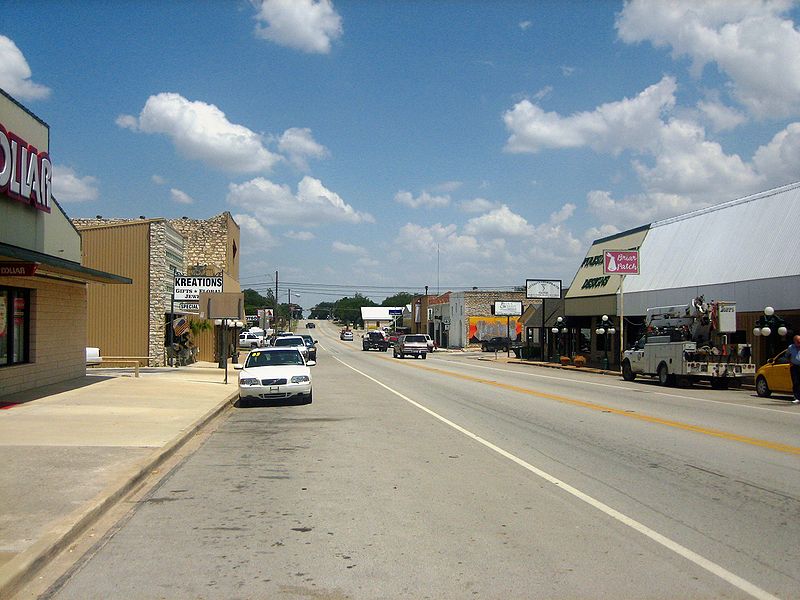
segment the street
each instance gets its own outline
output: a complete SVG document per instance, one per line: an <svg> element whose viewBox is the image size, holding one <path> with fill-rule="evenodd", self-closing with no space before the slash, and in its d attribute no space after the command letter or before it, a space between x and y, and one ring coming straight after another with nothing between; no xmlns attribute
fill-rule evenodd
<svg viewBox="0 0 800 600"><path fill-rule="evenodd" d="M614 377L483 360L495 354L436 352L423 359L393 359L390 352L362 352L359 334L352 343L340 341L334 324L317 322L319 364L313 367L314 403L301 406L259 405L235 410L201 448L176 467L44 597L57 599L122 598L792 598L800 598L800 410L781 397L757 398L753 391L664 388L646 380L628 383Z"/></svg>

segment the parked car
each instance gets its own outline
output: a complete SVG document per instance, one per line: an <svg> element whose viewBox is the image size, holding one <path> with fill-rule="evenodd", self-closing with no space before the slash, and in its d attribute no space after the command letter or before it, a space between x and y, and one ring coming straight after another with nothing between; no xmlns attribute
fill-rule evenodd
<svg viewBox="0 0 800 600"><path fill-rule="evenodd" d="M426 360L428 349L426 337L422 334L408 334L401 335L393 347L393 358L405 358L405 356L416 356Z"/></svg>
<svg viewBox="0 0 800 600"><path fill-rule="evenodd" d="M278 399L299 398L310 404L313 398L312 381L309 367L315 365L314 361L306 361L298 349L293 346L283 348L258 348L249 352L244 365L234 365L235 369L240 370L239 379L239 391L240 405L253 399Z"/></svg>
<svg viewBox="0 0 800 600"><path fill-rule="evenodd" d="M307 322L306 324L306 328L310 329L312 328L316 328L315 323L311 322Z"/></svg>
<svg viewBox="0 0 800 600"><path fill-rule="evenodd" d="M372 349L385 352L389 347L389 342L382 332L376 331L367 331L362 338L362 350L367 351Z"/></svg>
<svg viewBox="0 0 800 600"><path fill-rule="evenodd" d="M305 342L308 353L308 360L317 361L317 350L316 346L317 342L311 335L307 334L301 334L300 337L302 337Z"/></svg>
<svg viewBox="0 0 800 600"><path fill-rule="evenodd" d="M258 347L266 345L265 344L264 338L257 335L257 334L250 332L244 332L239 335L238 345L240 349L248 349Z"/></svg>
<svg viewBox="0 0 800 600"><path fill-rule="evenodd" d="M481 352L494 351L508 351L511 345L511 340L507 337L494 337L481 341Z"/></svg>
<svg viewBox="0 0 800 600"><path fill-rule="evenodd" d="M792 394L792 384L789 365L789 361L785 350L771 359L757 370L755 377L755 383L756 393L761 397L770 397L773 392L778 393Z"/></svg>
<svg viewBox="0 0 800 600"><path fill-rule="evenodd" d="M287 336L278 337L274 340L273 347L280 348L289 348L293 347L298 349L307 361L309 358L309 351L304 339L299 335L291 335Z"/></svg>
<svg viewBox="0 0 800 600"><path fill-rule="evenodd" d="M342 330L340 334L340 339L346 341L353 341L353 332L349 330Z"/></svg>

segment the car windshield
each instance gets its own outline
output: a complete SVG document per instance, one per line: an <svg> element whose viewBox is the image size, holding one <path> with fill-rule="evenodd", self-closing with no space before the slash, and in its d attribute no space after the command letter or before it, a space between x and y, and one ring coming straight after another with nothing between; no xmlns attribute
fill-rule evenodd
<svg viewBox="0 0 800 600"><path fill-rule="evenodd" d="M277 351L256 351L249 354L246 361L245 368L273 366L296 365L303 365L304 363L302 356L296 349L288 349Z"/></svg>
<svg viewBox="0 0 800 600"><path fill-rule="evenodd" d="M278 347L287 346L293 346L304 345L305 343L302 338L296 337L281 337L276 338L274 346Z"/></svg>
<svg viewBox="0 0 800 600"><path fill-rule="evenodd" d="M405 337L405 341L408 342L426 342L426 338L422 335L409 335Z"/></svg>
<svg viewBox="0 0 800 600"><path fill-rule="evenodd" d="M311 347L309 346L313 346L314 342L312 336L308 335L305 335L301 336L305 342L306 346Z"/></svg>

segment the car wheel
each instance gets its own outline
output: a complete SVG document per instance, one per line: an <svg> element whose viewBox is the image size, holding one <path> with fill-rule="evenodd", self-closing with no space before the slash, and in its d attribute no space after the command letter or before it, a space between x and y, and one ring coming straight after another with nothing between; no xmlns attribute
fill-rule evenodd
<svg viewBox="0 0 800 600"><path fill-rule="evenodd" d="M657 374L658 380L660 385L665 386L670 386L672 382L672 377L669 373L667 365L665 363L661 363L658 368Z"/></svg>
<svg viewBox="0 0 800 600"><path fill-rule="evenodd" d="M765 376L760 376L756 379L755 386L756 392L759 397L771 397L771 391L766 380Z"/></svg>
<svg viewBox="0 0 800 600"><path fill-rule="evenodd" d="M248 402L248 400L240 395L235 405L238 408L243 408L247 406Z"/></svg>
<svg viewBox="0 0 800 600"><path fill-rule="evenodd" d="M482 345L481 348L481 352L486 352L488 350L486 345Z"/></svg>
<svg viewBox="0 0 800 600"><path fill-rule="evenodd" d="M636 374L632 370L630 362L631 361L625 360L622 366L622 376L625 381L634 381Z"/></svg>
<svg viewBox="0 0 800 600"><path fill-rule="evenodd" d="M304 398L305 403L307 404L311 404L313 400L313 391L311 392L309 392Z"/></svg>
<svg viewBox="0 0 800 600"><path fill-rule="evenodd" d="M404 359L405 356L403 352L400 352L399 354L399 358L402 359Z"/></svg>
<svg viewBox="0 0 800 600"><path fill-rule="evenodd" d="M420 355L422 356L421 357L423 360L426 359L427 355L424 353Z"/></svg>
<svg viewBox="0 0 800 600"><path fill-rule="evenodd" d="M727 379L722 377L715 377L711 379L711 385L712 389L723 390L728 389L728 383L729 383Z"/></svg>

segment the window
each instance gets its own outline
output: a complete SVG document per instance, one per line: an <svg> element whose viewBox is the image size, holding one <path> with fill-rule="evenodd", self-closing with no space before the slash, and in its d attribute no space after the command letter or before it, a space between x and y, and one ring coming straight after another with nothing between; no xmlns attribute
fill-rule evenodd
<svg viewBox="0 0 800 600"><path fill-rule="evenodd" d="M30 290L0 286L0 366L29 362L30 297Z"/></svg>

